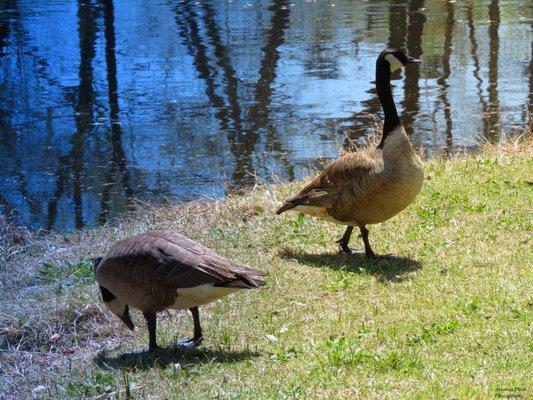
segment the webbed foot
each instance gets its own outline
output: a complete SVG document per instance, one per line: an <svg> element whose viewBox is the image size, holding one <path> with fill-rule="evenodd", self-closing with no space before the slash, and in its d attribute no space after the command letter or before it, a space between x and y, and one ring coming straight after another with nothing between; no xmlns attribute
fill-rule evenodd
<svg viewBox="0 0 533 400"><path fill-rule="evenodd" d="M350 255L360 254L364 254L364 250L360 249L354 249L342 243L340 243L339 247L339 251L342 253Z"/></svg>
<svg viewBox="0 0 533 400"><path fill-rule="evenodd" d="M367 258L368 258L372 259L377 257L376 256L372 250L358 249L354 249L350 248L347 244L343 243L341 238L341 240L335 242L340 244L340 252L343 253L350 255L354 255L358 254L360 255L365 254Z"/></svg>
<svg viewBox="0 0 533 400"><path fill-rule="evenodd" d="M203 336L200 336L200 337L181 340L176 341L176 343L177 347L184 348L189 348L189 349L197 347L203 342Z"/></svg>

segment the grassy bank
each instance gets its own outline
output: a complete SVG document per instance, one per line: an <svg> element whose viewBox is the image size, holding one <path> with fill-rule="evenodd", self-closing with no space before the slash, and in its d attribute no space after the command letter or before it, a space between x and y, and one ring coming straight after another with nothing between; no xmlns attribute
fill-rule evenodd
<svg viewBox="0 0 533 400"><path fill-rule="evenodd" d="M362 257L339 255L334 241L341 236L344 228L309 218L299 218L294 214L276 218L273 211L283 198L297 189L298 184L258 188L244 196L232 196L222 201L161 208L144 205L120 224L65 235L38 235L3 224L0 303L1 350L0 391L7 398L108 398L127 398L128 394L135 398L231 399L332 398L404 399L421 398L500 398L511 395L531 398L533 288L531 238L533 143L528 141L487 148L478 154L427 160L425 185L414 204L391 220L371 228L371 240L376 253L393 253L398 258L369 261ZM140 315L134 314L137 330L131 333L100 304L87 258L103 254L108 247L121 238L154 227L184 233L228 257L270 272L266 289L238 294L200 309L206 339L200 349L185 353L173 350L173 340L192 334L192 321L188 313L167 312L159 320L159 342L167 349L153 355L135 352L147 348L147 333ZM354 234L352 245L362 246Z"/></svg>

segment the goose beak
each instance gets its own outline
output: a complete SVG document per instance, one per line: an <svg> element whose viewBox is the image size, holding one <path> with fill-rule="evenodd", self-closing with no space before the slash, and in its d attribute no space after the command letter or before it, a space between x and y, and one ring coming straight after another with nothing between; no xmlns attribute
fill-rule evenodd
<svg viewBox="0 0 533 400"><path fill-rule="evenodd" d="M419 59L414 58L410 56L407 56L407 64L417 64L421 63L421 60Z"/></svg>

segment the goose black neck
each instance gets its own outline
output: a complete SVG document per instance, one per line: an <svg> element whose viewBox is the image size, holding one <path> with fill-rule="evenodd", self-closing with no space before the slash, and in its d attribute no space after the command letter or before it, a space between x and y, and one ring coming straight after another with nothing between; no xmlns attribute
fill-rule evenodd
<svg viewBox="0 0 533 400"><path fill-rule="evenodd" d="M380 142L377 148L382 148L386 138L396 127L400 125L400 120L395 106L390 83L391 74L388 63L382 62L377 64L376 69L376 86L378 97L384 113L385 118L382 137Z"/></svg>

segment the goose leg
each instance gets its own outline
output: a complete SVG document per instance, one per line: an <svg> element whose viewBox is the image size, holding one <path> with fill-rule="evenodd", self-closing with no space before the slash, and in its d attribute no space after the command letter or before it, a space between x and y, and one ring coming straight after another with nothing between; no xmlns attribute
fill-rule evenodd
<svg viewBox="0 0 533 400"><path fill-rule="evenodd" d="M157 321L155 312L146 311L144 312L143 313L145 319L146 319L149 335L149 350L152 351L157 349L158 347L156 339L156 323Z"/></svg>
<svg viewBox="0 0 533 400"><path fill-rule="evenodd" d="M352 226L348 226L342 238L335 242L340 244L341 251L345 253L350 254L361 253L361 251L352 249L348 246L351 235L354 227ZM365 246L365 253L368 258L374 258L375 255L371 247L368 239L368 235L369 231L367 230L365 226L361 226L360 229L361 233Z"/></svg>
<svg viewBox="0 0 533 400"><path fill-rule="evenodd" d="M200 323L199 312L198 306L190 309L191 313L193 317L194 325L194 335L193 339L195 346L199 345L203 340L203 336L201 327Z"/></svg>
<svg viewBox="0 0 533 400"><path fill-rule="evenodd" d="M365 226L361 226L360 228L361 234L362 237L364 242L365 248L365 253L368 258L375 258L375 255L370 245L368 238L369 231L367 230Z"/></svg>
<svg viewBox="0 0 533 400"><path fill-rule="evenodd" d="M199 346L203 340L202 330L201 328L199 315L199 311L198 307L194 307L189 309L193 317L194 325L194 334L193 338L178 341L177 344L180 347L186 347L191 348Z"/></svg>
<svg viewBox="0 0 533 400"><path fill-rule="evenodd" d="M347 226L347 228L344 234L341 239L337 240L336 243L339 243L341 251L348 254L352 254L353 250L348 246L351 235L354 227L352 226Z"/></svg>

